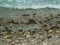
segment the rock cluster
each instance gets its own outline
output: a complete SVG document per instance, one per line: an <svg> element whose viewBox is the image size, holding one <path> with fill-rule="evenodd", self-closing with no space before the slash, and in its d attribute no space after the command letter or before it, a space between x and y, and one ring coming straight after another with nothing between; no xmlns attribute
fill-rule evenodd
<svg viewBox="0 0 60 45"><path fill-rule="evenodd" d="M43 17L40 16L40 18L36 18L38 17L36 16L33 18L31 18L29 17L31 15L27 14L23 14L21 17L28 17L30 18L26 18L20 19L21 21L19 22L15 21L15 20L10 18L8 19L0 18L0 45L59 45L60 36L59 38L60 34L59 36L60 32L60 14L52 15L47 16ZM24 19L25 20L25 19L28 21L23 21ZM33 15L37 15L35 13Z"/></svg>

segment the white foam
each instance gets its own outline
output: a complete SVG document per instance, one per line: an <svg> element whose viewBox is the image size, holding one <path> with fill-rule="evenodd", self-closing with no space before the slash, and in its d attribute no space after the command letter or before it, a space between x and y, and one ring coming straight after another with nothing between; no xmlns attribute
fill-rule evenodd
<svg viewBox="0 0 60 45"><path fill-rule="evenodd" d="M25 6L21 6L19 5L15 6L6 4L4 7L4 5L2 6L0 5L2 7L14 8L21 9L31 8L34 9L43 8L48 7L52 8L56 8L60 9L60 5L50 5L52 4L48 5L37 5Z"/></svg>
<svg viewBox="0 0 60 45"><path fill-rule="evenodd" d="M3 7L14 8L23 9L30 8L34 9L41 8L49 7L54 8L59 8L60 10L60 1L58 0L5 0L7 1L3 0L0 0L0 6Z"/></svg>

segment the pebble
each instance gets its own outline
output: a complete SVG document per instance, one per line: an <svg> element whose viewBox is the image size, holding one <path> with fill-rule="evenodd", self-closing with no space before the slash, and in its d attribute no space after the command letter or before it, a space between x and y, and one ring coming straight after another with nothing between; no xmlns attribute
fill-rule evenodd
<svg viewBox="0 0 60 45"><path fill-rule="evenodd" d="M47 42L44 43L46 37L47 39L52 39L53 40L52 38L54 38L53 36L55 36L55 39L57 37L58 38L58 35L57 35L58 33L60 34L59 29L60 29L60 26L56 25L56 23L54 23L55 22L55 17L51 15L44 18L41 17L41 19L39 21L37 17L38 22L36 22L36 20L34 20L34 18L32 19L32 18L28 18L27 22L26 22L26 25L25 22L21 22L21 24L19 24L20 22L16 22L13 19L8 19L5 22L3 20L4 24L2 23L2 26L5 26L5 28L4 28L5 30L0 31L1 33L0 33L0 37L1 39L3 38L4 39L4 41L2 41L4 43L5 39L6 41L11 43L11 45L20 45L21 44L21 45L29 45L32 42L36 43L36 45L39 45L37 43L39 39L39 41L42 41L43 45L48 45ZM14 28L10 30L9 30L9 25L12 24ZM25 16L30 16L29 14L23 14L22 16L26 17ZM53 34L54 30L57 30L55 32L57 32L57 34L55 33L56 34L56 36ZM56 19L57 21L56 22L57 22L57 24L60 24L60 21ZM32 25L32 29L29 30L29 28L28 27ZM37 25L38 28L35 28L37 23L38 24L39 23L39 25ZM22 28L20 28L18 29L19 26L22 25ZM5 25L3 25L9 23L8 26ZM11 30L16 29L15 32ZM33 14L33 15L36 15L36 13ZM50 36L51 33L53 36ZM59 16L60 14L57 14ZM25 28L27 28L26 30ZM40 36L39 34L41 34ZM3 37L1 38L1 36ZM27 26L25 27L25 26ZM41 29L39 30L39 29ZM20 36L22 36L20 37ZM18 38L20 38L18 39ZM21 42L21 41L23 41ZM29 42L29 44L28 43ZM36 17L36 16L35 16ZM18 24L18 25L17 25ZM12 27L11 27L12 28ZM16 31L17 30L17 31ZM47 33L48 32L48 33ZM60 37L59 37L60 38ZM50 41L50 40L49 40Z"/></svg>
<svg viewBox="0 0 60 45"><path fill-rule="evenodd" d="M32 19L30 17L28 23L31 24L36 24L36 22Z"/></svg>
<svg viewBox="0 0 60 45"><path fill-rule="evenodd" d="M29 16L29 14L24 14L21 16Z"/></svg>
<svg viewBox="0 0 60 45"><path fill-rule="evenodd" d="M49 30L48 33L54 32L53 31L53 30Z"/></svg>
<svg viewBox="0 0 60 45"><path fill-rule="evenodd" d="M53 37L51 36L46 37L49 39L50 39Z"/></svg>

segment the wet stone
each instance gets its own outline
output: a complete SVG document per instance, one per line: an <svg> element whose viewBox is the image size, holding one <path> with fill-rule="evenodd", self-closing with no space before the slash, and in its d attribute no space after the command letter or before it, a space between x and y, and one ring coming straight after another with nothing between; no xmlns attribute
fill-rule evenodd
<svg viewBox="0 0 60 45"><path fill-rule="evenodd" d="M16 44L12 44L10 45L14 45Z"/></svg>
<svg viewBox="0 0 60 45"><path fill-rule="evenodd" d="M57 16L60 16L60 14L57 14Z"/></svg>
<svg viewBox="0 0 60 45"><path fill-rule="evenodd" d="M57 21L57 24L60 24L60 21Z"/></svg>
<svg viewBox="0 0 60 45"><path fill-rule="evenodd" d="M39 21L39 23L44 23L41 21Z"/></svg>
<svg viewBox="0 0 60 45"><path fill-rule="evenodd" d="M52 26L50 29L54 30L59 29L59 26Z"/></svg>
<svg viewBox="0 0 60 45"><path fill-rule="evenodd" d="M14 20L13 19L9 19L8 18L7 23L14 23Z"/></svg>
<svg viewBox="0 0 60 45"><path fill-rule="evenodd" d="M17 31L21 32L24 30L21 29Z"/></svg>
<svg viewBox="0 0 60 45"><path fill-rule="evenodd" d="M29 16L29 14L24 14L21 16Z"/></svg>
<svg viewBox="0 0 60 45"><path fill-rule="evenodd" d="M36 15L36 13L32 14L35 15Z"/></svg>
<svg viewBox="0 0 60 45"><path fill-rule="evenodd" d="M1 32L6 32L6 30L2 30Z"/></svg>
<svg viewBox="0 0 60 45"><path fill-rule="evenodd" d="M44 31L48 32L50 30L46 29Z"/></svg>
<svg viewBox="0 0 60 45"><path fill-rule="evenodd" d="M1 41L4 42L4 40Z"/></svg>
<svg viewBox="0 0 60 45"><path fill-rule="evenodd" d="M3 38L10 39L13 37L7 35Z"/></svg>
<svg viewBox="0 0 60 45"><path fill-rule="evenodd" d="M30 17L28 23L31 24L36 24L36 22L32 19Z"/></svg>
<svg viewBox="0 0 60 45"><path fill-rule="evenodd" d="M0 22L1 21L5 18L0 18Z"/></svg>
<svg viewBox="0 0 60 45"><path fill-rule="evenodd" d="M32 30L31 35L33 35L37 32L35 31L33 31Z"/></svg>
<svg viewBox="0 0 60 45"><path fill-rule="evenodd" d="M19 24L19 22L14 22L14 24Z"/></svg>
<svg viewBox="0 0 60 45"><path fill-rule="evenodd" d="M4 35L2 34L0 34L0 37Z"/></svg>
<svg viewBox="0 0 60 45"><path fill-rule="evenodd" d="M41 27L47 27L47 24L45 24Z"/></svg>
<svg viewBox="0 0 60 45"><path fill-rule="evenodd" d="M53 30L49 30L48 33L54 32L53 31Z"/></svg>
<svg viewBox="0 0 60 45"><path fill-rule="evenodd" d="M51 36L46 37L49 39L53 37Z"/></svg>
<svg viewBox="0 0 60 45"><path fill-rule="evenodd" d="M7 27L3 27L7 30L9 30L9 28Z"/></svg>

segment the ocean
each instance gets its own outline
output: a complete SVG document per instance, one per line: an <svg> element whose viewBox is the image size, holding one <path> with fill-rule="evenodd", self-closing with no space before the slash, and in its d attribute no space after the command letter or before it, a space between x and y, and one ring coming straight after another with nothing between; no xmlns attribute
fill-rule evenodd
<svg viewBox="0 0 60 45"><path fill-rule="evenodd" d="M22 9L31 8L35 9L40 8L50 7L53 8L60 8L60 0L0 0L0 7L3 7L14 8Z"/></svg>

